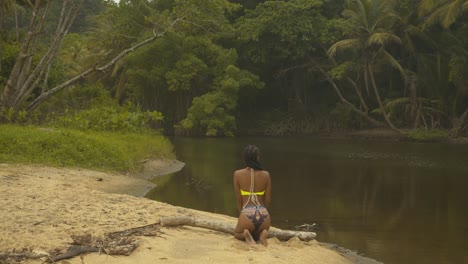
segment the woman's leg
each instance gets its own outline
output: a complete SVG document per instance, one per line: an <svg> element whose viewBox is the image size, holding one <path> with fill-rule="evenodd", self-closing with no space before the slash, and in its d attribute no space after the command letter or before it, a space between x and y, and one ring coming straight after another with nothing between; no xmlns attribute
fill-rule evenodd
<svg viewBox="0 0 468 264"><path fill-rule="evenodd" d="M267 240L268 234L268 230L264 229L264 231L263 229L259 236L259 243L263 245L263 246L267 246L268 244Z"/></svg>
<svg viewBox="0 0 468 264"><path fill-rule="evenodd" d="M271 225L271 219L269 215L260 226L258 230L254 235L257 237L258 237L258 242L263 245L266 246L267 246L268 242L267 243L268 231Z"/></svg>
<svg viewBox="0 0 468 264"><path fill-rule="evenodd" d="M240 240L244 240L250 244L252 243L254 244L255 242L251 234L254 230L254 226L253 224L247 216L243 214L240 214L234 233L235 238L239 239Z"/></svg>

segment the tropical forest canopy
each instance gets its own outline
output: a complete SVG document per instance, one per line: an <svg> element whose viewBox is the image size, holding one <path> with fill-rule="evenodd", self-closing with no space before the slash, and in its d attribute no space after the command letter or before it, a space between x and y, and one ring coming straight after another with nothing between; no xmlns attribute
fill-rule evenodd
<svg viewBox="0 0 468 264"><path fill-rule="evenodd" d="M468 134L468 0L299 0L279 1L269 0L122 0L118 3L102 0L1 0L0 8L0 122L48 125L96 129L131 129L141 125L163 130L166 134L220 136L251 133L274 135L301 133L329 133L380 127L391 129L399 133L410 131L440 131L454 137Z"/></svg>

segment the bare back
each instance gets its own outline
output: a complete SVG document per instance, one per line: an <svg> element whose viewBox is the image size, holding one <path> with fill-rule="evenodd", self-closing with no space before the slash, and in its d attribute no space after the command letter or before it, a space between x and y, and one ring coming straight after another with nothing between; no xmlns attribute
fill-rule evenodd
<svg viewBox="0 0 468 264"><path fill-rule="evenodd" d="M234 186L236 194L237 200L237 205L240 212L242 206L246 204L249 199L249 195L241 195L241 190L249 192L251 183L251 171L248 167L234 172ZM264 170L254 170L254 185L253 192L261 192L265 191L264 195L257 195L259 202L264 206L268 207L271 199L271 183L270 176L268 172ZM253 205L250 201L248 205Z"/></svg>

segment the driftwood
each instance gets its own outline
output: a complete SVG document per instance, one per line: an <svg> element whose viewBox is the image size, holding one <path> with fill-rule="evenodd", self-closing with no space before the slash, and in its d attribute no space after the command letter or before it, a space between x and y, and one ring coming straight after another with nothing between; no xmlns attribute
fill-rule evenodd
<svg viewBox="0 0 468 264"><path fill-rule="evenodd" d="M295 226L294 228L299 230L306 231L314 231L314 230L318 229L318 225L316 223L310 224L304 223L306 224Z"/></svg>
<svg viewBox="0 0 468 264"><path fill-rule="evenodd" d="M26 249L20 252L13 251L11 252L0 252L0 264L13 263L19 262L25 259L39 259L41 258L48 257L48 254L39 253L35 253L29 250Z"/></svg>
<svg viewBox="0 0 468 264"><path fill-rule="evenodd" d="M95 252L103 252L109 255L123 255L128 256L138 247L139 243L133 236L156 236L162 233L158 228L158 224L145 225L147 226L138 227L116 232L108 233L102 238L95 238L90 234L80 235L82 236L72 235L71 237L73 241L72 244L64 254L60 249L49 257L49 262L56 262L60 260L67 259L86 253Z"/></svg>
<svg viewBox="0 0 468 264"><path fill-rule="evenodd" d="M60 254L56 256L48 256L48 262L51 263L66 259L69 259L80 255L84 253L96 252L100 252L100 248L96 247L91 247L83 246L71 245L64 254Z"/></svg>
<svg viewBox="0 0 468 264"><path fill-rule="evenodd" d="M61 260L68 259L87 253L95 252L104 253L110 255L129 255L138 247L139 242L134 236L155 236L163 234L158 223L148 225L110 233L105 234L103 237L94 237L90 234L80 235L70 235L73 241L68 249L61 248L55 249L50 252L34 252L29 249L24 249L20 251L14 250L10 252L0 252L0 264L16 262L20 262L29 259L45 259L46 262L53 263Z"/></svg>
<svg viewBox="0 0 468 264"><path fill-rule="evenodd" d="M230 234L234 234L234 226L224 223L219 222L209 219L204 219L186 216L177 216L175 217L164 217L160 219L160 223L164 226L178 226L185 225L209 229L226 233ZM298 237L301 241L308 241L312 240L316 237L316 233L312 232L298 231L283 230L275 228L271 228L268 233L268 237L275 237L282 241L288 240L294 237Z"/></svg>

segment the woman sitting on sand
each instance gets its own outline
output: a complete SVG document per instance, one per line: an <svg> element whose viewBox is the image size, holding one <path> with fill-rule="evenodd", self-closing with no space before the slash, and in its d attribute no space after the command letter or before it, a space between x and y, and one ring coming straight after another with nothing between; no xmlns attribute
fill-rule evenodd
<svg viewBox="0 0 468 264"><path fill-rule="evenodd" d="M259 149L253 145L249 145L244 150L244 159L247 167L234 172L234 185L237 201L237 206L240 213L237 225L235 229L235 237L240 240L244 240L250 244L255 244L255 240L266 246L267 242L268 229L270 228L271 220L268 212L266 208L269 204L271 200L271 182L269 173L263 169L259 161Z"/></svg>

